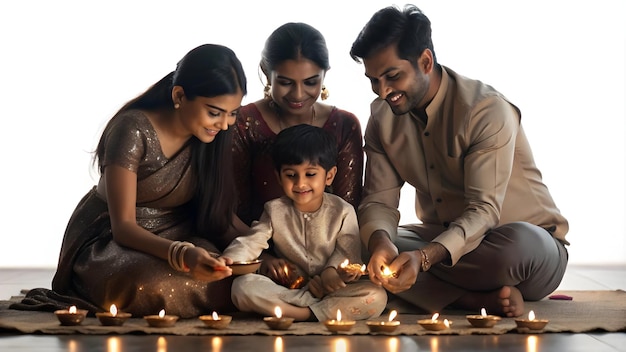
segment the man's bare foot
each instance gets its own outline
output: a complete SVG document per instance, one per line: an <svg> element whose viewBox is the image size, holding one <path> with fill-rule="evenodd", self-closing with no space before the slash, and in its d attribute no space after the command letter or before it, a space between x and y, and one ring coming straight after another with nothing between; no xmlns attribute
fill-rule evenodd
<svg viewBox="0 0 626 352"><path fill-rule="evenodd" d="M501 289L489 292L469 292L454 303L453 306L474 311L480 311L481 308L485 308L489 314L499 315L505 317L514 317L521 316L524 312L524 301L521 293L517 288L510 286L503 286Z"/></svg>

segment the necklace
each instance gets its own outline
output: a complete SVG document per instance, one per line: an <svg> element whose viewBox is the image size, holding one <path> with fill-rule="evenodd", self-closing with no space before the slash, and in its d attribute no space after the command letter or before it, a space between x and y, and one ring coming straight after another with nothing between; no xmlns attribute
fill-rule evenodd
<svg viewBox="0 0 626 352"><path fill-rule="evenodd" d="M284 125L283 120L280 113L280 109L277 105L272 99L269 103L270 108L274 111L278 120L279 128L281 131L286 128L292 126L288 126ZM316 118L316 114L315 105L313 105L311 109L312 110L311 119L309 124L313 126Z"/></svg>

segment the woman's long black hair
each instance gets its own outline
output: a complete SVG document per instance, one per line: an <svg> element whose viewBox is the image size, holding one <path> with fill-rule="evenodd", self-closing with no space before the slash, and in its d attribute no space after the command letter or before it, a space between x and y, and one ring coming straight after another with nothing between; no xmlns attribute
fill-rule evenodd
<svg viewBox="0 0 626 352"><path fill-rule="evenodd" d="M117 112L107 124L97 147L94 161L98 163L100 173L104 172L102 161L104 154L105 136L115 120L120 117L122 112L133 109L151 110L160 109L173 109L172 90L173 86L182 86L187 100L194 100L197 96L208 97L241 93L247 95L246 77L240 61L232 50L224 46L212 44L206 44L195 48L186 54L177 65L176 70L168 74L140 95L127 103ZM235 206L235 192L232 159L232 129L218 133L214 141L210 143L204 143L192 136L191 142L192 166L198 181L198 187L194 201L194 218L198 235L208 238L214 238L225 233L232 223Z"/></svg>

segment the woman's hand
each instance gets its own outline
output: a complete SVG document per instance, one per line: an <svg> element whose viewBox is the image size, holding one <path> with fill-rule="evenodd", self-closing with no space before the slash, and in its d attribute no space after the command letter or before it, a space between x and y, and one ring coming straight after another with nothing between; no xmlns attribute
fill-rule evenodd
<svg viewBox="0 0 626 352"><path fill-rule="evenodd" d="M225 257L216 258L203 248L199 247L191 247L193 248L188 248L184 254L184 264L188 267L193 278L199 280L208 282L220 280L232 275L232 270L228 265L232 264L232 259Z"/></svg>

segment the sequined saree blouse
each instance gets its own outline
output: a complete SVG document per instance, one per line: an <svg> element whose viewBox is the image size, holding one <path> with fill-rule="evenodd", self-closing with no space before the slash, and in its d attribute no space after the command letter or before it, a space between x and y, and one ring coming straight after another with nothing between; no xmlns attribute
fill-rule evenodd
<svg viewBox="0 0 626 352"><path fill-rule="evenodd" d="M260 217L265 202L282 196L283 192L277 181L270 153L270 149L277 136L269 127L255 104L251 103L241 108L233 139L233 147L236 183L238 195L238 216L248 224ZM334 107L323 128L332 133L336 137L339 152L337 167L337 174L332 185L332 193L342 198L356 208L361 200L363 166L364 154L362 146L363 141L360 123L354 114Z"/></svg>

